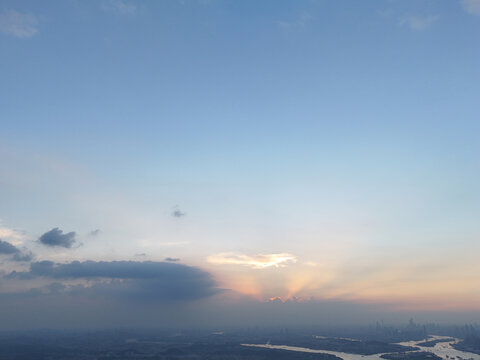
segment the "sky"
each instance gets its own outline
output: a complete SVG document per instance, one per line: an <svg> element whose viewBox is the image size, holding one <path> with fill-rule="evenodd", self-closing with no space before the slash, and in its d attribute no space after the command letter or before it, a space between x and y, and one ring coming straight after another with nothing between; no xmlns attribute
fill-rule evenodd
<svg viewBox="0 0 480 360"><path fill-rule="evenodd" d="M1 0L0 5L0 320L0 328L17 328L144 325L223 326L262 323L375 321L381 318L399 319L413 314L426 321L480 320L480 222L480 41L480 0L337 0L278 0L52 1ZM55 320L51 314L64 314Z"/></svg>

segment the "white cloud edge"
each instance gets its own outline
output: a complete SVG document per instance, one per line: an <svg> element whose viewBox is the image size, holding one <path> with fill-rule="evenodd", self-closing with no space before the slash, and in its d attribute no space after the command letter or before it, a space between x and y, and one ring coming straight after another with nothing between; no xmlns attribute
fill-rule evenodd
<svg viewBox="0 0 480 360"><path fill-rule="evenodd" d="M271 267L283 267L290 263L295 263L297 260L296 256L288 253L279 253L265 254L249 255L233 252L224 252L222 253L214 254L207 257L207 262L212 264L221 265L237 265L250 267L256 269L263 269Z"/></svg>

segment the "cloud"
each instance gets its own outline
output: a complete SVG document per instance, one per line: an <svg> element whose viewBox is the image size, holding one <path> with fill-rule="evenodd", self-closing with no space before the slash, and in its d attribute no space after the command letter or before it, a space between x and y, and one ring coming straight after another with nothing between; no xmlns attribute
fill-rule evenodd
<svg viewBox="0 0 480 360"><path fill-rule="evenodd" d="M12 255L11 260L21 262L27 262L32 260L33 256L32 252L26 251L28 252L23 252L15 246L6 241L4 241L0 239L0 255Z"/></svg>
<svg viewBox="0 0 480 360"><path fill-rule="evenodd" d="M480 15L480 0L462 0L461 3L462 6L464 10L471 14L478 15Z"/></svg>
<svg viewBox="0 0 480 360"><path fill-rule="evenodd" d="M181 260L179 258L175 258L167 257L163 260L169 262L177 262Z"/></svg>
<svg viewBox="0 0 480 360"><path fill-rule="evenodd" d="M32 261L33 257L34 257L32 253L33 252L27 251L25 252L19 252L14 254L12 258L12 260L20 262L28 262Z"/></svg>
<svg viewBox="0 0 480 360"><path fill-rule="evenodd" d="M17 12L13 10L7 10L0 14L0 31L7 34L20 38L29 38L33 36L37 33L37 29L38 21L34 15L30 14L24 14Z"/></svg>
<svg viewBox="0 0 480 360"><path fill-rule="evenodd" d="M30 266L30 272L34 275L60 279L91 278L143 279L160 278L167 276L172 272L183 273L194 273L194 268L184 265L161 262L146 261L142 262L132 261L114 261L110 262L102 261L83 261L85 262L74 261L70 263L55 263L51 261L34 262Z"/></svg>
<svg viewBox="0 0 480 360"><path fill-rule="evenodd" d="M180 218L186 215L186 213L182 212L179 208L177 204L174 208L174 211L170 214L174 217Z"/></svg>
<svg viewBox="0 0 480 360"><path fill-rule="evenodd" d="M100 229L96 229L91 231L90 231L88 235L92 237L94 237L100 234L101 232L101 230Z"/></svg>
<svg viewBox="0 0 480 360"><path fill-rule="evenodd" d="M207 259L208 263L217 264L240 265L260 269L271 267L282 267L286 265L291 262L296 262L296 256L287 253L267 254L260 254L252 256L230 252L222 253L209 256Z"/></svg>
<svg viewBox="0 0 480 360"><path fill-rule="evenodd" d="M209 273L197 268L181 264L166 262L158 262L114 261L110 262L100 261L86 261L82 262L76 261L69 263L55 263L51 261L43 261L30 263L30 270L26 272L12 272L5 278L24 280L39 277L54 279L58 281L76 280L81 279L94 283L88 286L83 284L69 287L69 291L88 296L105 296L115 298L130 298L134 297L138 299L170 301L183 300L195 300L213 295L221 291Z"/></svg>
<svg viewBox="0 0 480 360"><path fill-rule="evenodd" d="M429 27L436 21L440 18L436 15L431 15L433 16L424 16L426 17L418 16L414 16L402 17L400 20L400 24L404 26L406 25L407 26L414 30L421 30L425 29Z"/></svg>
<svg viewBox="0 0 480 360"><path fill-rule="evenodd" d="M57 246L66 248L70 248L76 241L75 237L76 233L75 232L63 233L63 231L58 228L53 228L53 229L45 233L38 239L42 244L53 247Z"/></svg>
<svg viewBox="0 0 480 360"><path fill-rule="evenodd" d="M407 321L412 315L412 311L400 312L389 312L385 304L366 304L336 300L326 301L287 301L265 302L245 297L233 298L227 293L200 301L192 301L186 307L184 301L169 301L170 298L158 300L149 293L150 289L132 286L130 282L113 281L107 284L97 284L91 287L66 285L60 282L56 282L21 293L0 294L0 315L3 320L0 324L0 330L35 329L43 328L74 329L137 328L191 328L200 329L227 328L231 329L253 327L261 323L263 328L305 326L318 328L325 324L324 330L328 329L334 318L335 324L347 326L356 325L369 325L379 318L389 322ZM426 318L438 321L439 313L432 314ZM458 311L455 315L458 322Z"/></svg>
<svg viewBox="0 0 480 360"><path fill-rule="evenodd" d="M179 218L180 218L186 215L186 213L180 211L180 210L176 210L172 212L172 216Z"/></svg>
<svg viewBox="0 0 480 360"><path fill-rule="evenodd" d="M106 10L124 15L133 15L136 13L137 7L134 5L121 0L108 0L110 1L105 1L103 4L103 8Z"/></svg>
<svg viewBox="0 0 480 360"><path fill-rule="evenodd" d="M0 254L8 254L8 255L17 253L20 251L16 247L8 242L4 241L3 242L0 238Z"/></svg>

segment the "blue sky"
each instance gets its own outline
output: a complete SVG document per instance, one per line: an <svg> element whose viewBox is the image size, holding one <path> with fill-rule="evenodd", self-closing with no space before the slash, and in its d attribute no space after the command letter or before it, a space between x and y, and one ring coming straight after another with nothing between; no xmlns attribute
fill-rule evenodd
<svg viewBox="0 0 480 360"><path fill-rule="evenodd" d="M0 5L0 215L3 239L41 259L62 262L77 260L161 260L171 256L210 272L223 286L260 298L297 296L372 301L399 299L410 307L413 293L422 287L425 300L437 295L443 279L462 284L460 294L442 294L457 301L460 307L470 308L465 293L479 299L478 281L464 275L478 270L474 254L478 249L480 201L479 135L480 53L480 4L479 0L447 1L126 1L3 1ZM57 227L66 233L75 231L79 246L51 248L38 242L41 235ZM427 274L424 284L413 276L434 266L438 279ZM390 281L408 285L400 295L385 284ZM29 266L6 260L3 264L6 271ZM178 209L184 216L171 216Z"/></svg>

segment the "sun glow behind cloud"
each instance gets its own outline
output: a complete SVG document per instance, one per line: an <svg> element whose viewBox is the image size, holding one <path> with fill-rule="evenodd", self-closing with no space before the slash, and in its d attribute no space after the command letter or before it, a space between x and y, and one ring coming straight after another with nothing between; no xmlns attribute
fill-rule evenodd
<svg viewBox="0 0 480 360"><path fill-rule="evenodd" d="M480 297L480 293L474 289L478 289L478 281L474 274L478 273L478 265L473 265L475 259L463 256L464 264L442 261L446 256L444 251L432 249L426 258L412 258L407 251L397 250L396 254L365 254L359 257L349 257L335 261L304 261L301 255L295 256L288 254L263 254L252 256L234 252L212 255L206 260L212 265L224 265L221 269L210 266L210 270L221 283L223 287L261 301L267 301L271 298L280 298L284 301L292 298L311 299L322 301L340 301L356 303L383 305L392 310L399 309L450 310L457 308L474 309ZM460 257L461 251L450 248L448 252L454 257Z"/></svg>
<svg viewBox="0 0 480 360"><path fill-rule="evenodd" d="M289 263L296 262L296 257L293 255L288 253L260 254L251 256L232 252L227 252L208 256L207 261L212 264L223 265L236 265L247 266L256 269L262 269L272 267L284 267Z"/></svg>

